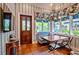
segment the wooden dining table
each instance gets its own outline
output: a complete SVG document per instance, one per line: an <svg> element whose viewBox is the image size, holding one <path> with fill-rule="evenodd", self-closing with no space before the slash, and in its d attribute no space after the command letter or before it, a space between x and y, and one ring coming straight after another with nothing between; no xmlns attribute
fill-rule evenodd
<svg viewBox="0 0 79 59"><path fill-rule="evenodd" d="M55 43L55 46L53 48L55 48L57 44L57 42L61 42L62 41L64 42L64 41L67 41L67 44L68 46L71 47L69 46L69 43L71 43L71 40L69 36L51 35L50 36L44 36L44 37L41 37L47 40L51 43L49 45L54 42ZM68 41L67 41L68 40Z"/></svg>
<svg viewBox="0 0 79 59"><path fill-rule="evenodd" d="M47 36L41 37L49 41L58 41L62 40L66 40L70 37L61 36L57 35L52 35L54 36Z"/></svg>

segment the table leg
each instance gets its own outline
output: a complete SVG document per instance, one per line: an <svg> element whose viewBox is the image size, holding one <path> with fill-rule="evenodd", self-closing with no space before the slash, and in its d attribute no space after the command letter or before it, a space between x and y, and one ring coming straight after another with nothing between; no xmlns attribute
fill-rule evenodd
<svg viewBox="0 0 79 59"><path fill-rule="evenodd" d="M55 41L52 43L56 46L49 45L48 48L50 51L57 49L56 48L57 41Z"/></svg>

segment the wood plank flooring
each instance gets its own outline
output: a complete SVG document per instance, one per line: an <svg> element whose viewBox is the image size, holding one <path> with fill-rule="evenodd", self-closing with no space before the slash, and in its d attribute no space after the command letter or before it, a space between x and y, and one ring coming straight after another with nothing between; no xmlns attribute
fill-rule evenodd
<svg viewBox="0 0 79 59"><path fill-rule="evenodd" d="M37 44L23 44L25 45L20 45L22 46L18 47L17 54L20 55L69 55L70 54L70 50L69 49L64 47L51 51L48 50L48 46L47 45L45 46L41 46Z"/></svg>

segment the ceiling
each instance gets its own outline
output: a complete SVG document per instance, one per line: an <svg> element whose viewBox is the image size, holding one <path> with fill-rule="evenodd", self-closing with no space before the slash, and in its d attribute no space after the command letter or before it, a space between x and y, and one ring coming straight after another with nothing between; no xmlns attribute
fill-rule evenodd
<svg viewBox="0 0 79 59"><path fill-rule="evenodd" d="M72 3L32 3L32 5L42 8L53 10L58 11L63 10L63 9L71 6L72 5L74 4Z"/></svg>
<svg viewBox="0 0 79 59"><path fill-rule="evenodd" d="M52 10L59 11L63 10L63 9L71 6L72 5L74 4L68 3L55 3L57 4L52 4Z"/></svg>
<svg viewBox="0 0 79 59"><path fill-rule="evenodd" d="M34 4L34 6L42 8L51 10L51 6L50 3L32 3L33 6Z"/></svg>

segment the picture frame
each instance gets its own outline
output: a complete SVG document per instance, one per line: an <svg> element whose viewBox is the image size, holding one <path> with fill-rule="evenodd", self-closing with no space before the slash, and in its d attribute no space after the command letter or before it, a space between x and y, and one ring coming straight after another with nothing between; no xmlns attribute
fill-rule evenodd
<svg viewBox="0 0 79 59"><path fill-rule="evenodd" d="M3 11L1 7L0 8L0 32L2 32L2 25L3 15Z"/></svg>
<svg viewBox="0 0 79 59"><path fill-rule="evenodd" d="M3 19L2 24L3 22L2 26L3 32L7 32L11 31L11 15L13 14L6 12L4 12L3 15Z"/></svg>

